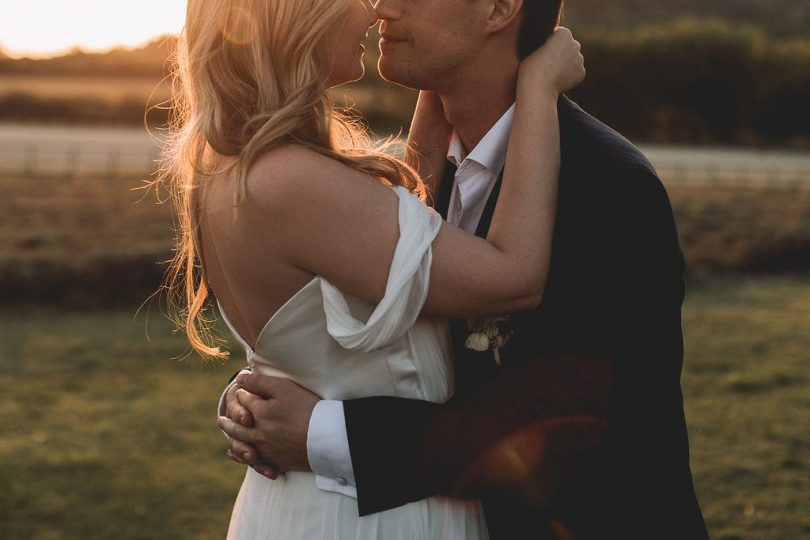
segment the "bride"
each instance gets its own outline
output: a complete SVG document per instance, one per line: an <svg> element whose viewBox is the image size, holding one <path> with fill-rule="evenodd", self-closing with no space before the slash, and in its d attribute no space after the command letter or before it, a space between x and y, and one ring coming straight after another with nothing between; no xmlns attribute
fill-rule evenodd
<svg viewBox="0 0 810 540"><path fill-rule="evenodd" d="M436 189L450 134L439 100L429 92L420 94L404 163L368 144L364 132L332 108L326 89L363 77L363 41L378 18L369 0L189 0L186 23L179 45L172 131L164 153L162 177L171 187L178 228L177 247L167 280L177 316L193 348L206 357L226 358L209 335L208 297L215 296L222 318L245 350L252 370L289 378L329 400L388 394L442 403L452 395L453 370L445 317L476 317L527 309L540 303L548 270L559 169L558 94L580 82L584 74L579 47L567 31L559 28L544 46L521 63L517 87L517 101L502 189L486 241L444 222L425 202ZM288 471L273 482L249 468L232 514L228 538L426 538L486 538L486 526L479 502L433 497L360 519L352 497L318 489L313 473Z"/></svg>

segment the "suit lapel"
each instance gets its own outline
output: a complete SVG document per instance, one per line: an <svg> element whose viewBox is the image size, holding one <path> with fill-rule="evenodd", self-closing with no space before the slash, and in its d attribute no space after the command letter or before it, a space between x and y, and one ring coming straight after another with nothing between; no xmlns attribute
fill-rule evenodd
<svg viewBox="0 0 810 540"><path fill-rule="evenodd" d="M486 204L485 208L475 233L477 237L485 238L487 234L494 214L494 210L498 199L503 177L503 169L502 169L491 192Z"/></svg>
<svg viewBox="0 0 810 540"><path fill-rule="evenodd" d="M438 195L435 208L440 214L445 221L447 219L452 191L455 180L455 175L458 168L448 161L445 169L443 178Z"/></svg>

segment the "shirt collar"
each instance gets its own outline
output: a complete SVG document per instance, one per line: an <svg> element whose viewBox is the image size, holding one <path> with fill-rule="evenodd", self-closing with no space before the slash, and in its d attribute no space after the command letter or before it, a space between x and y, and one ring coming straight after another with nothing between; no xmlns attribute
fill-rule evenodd
<svg viewBox="0 0 810 540"><path fill-rule="evenodd" d="M459 167L467 160L476 162L497 176L505 164L506 150L513 120L515 105L513 104L492 127L468 155L465 150L458 133L454 130L448 150L447 159L452 163Z"/></svg>

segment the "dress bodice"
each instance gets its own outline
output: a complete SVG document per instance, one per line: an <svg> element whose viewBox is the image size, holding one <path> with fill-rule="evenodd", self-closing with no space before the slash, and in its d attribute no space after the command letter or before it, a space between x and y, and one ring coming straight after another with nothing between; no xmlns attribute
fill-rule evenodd
<svg viewBox="0 0 810 540"><path fill-rule="evenodd" d="M284 304L269 320L259 334L254 351L239 335L220 308L223 318L246 352L249 366L257 372L287 378L308 388L323 398L341 400L371 396L385 395L444 402L453 394L452 351L446 321L418 316L428 292L431 258L431 244L441 225L441 218L405 189L393 188L399 198L400 237L394 255L383 299L375 306L344 294L322 277L316 276Z"/></svg>
<svg viewBox="0 0 810 540"><path fill-rule="evenodd" d="M288 378L314 392L324 399L343 400L369 396L386 395L442 402L449 398L453 389L452 352L449 340L446 321L442 319L419 318L402 336L379 348L364 352L344 348L327 330L328 323L324 305L324 280L317 276L300 290L275 313L258 336L255 352L233 329L223 312L223 318L246 352L250 368L259 373ZM367 320L373 311L373 307L361 301L346 296L351 315L358 320Z"/></svg>

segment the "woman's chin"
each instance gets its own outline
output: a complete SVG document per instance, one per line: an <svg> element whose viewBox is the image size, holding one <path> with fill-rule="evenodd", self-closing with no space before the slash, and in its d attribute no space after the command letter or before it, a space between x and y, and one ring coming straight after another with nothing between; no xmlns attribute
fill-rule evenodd
<svg viewBox="0 0 810 540"><path fill-rule="evenodd" d="M364 77L365 73L365 66L361 63L359 69L355 73L349 74L341 74L344 76L332 77L331 76L327 82L327 87L332 88L358 81Z"/></svg>

